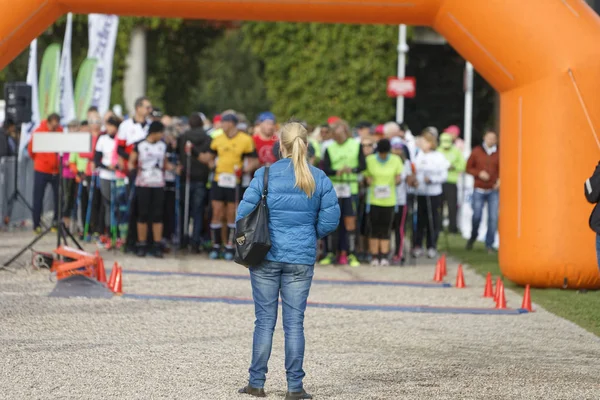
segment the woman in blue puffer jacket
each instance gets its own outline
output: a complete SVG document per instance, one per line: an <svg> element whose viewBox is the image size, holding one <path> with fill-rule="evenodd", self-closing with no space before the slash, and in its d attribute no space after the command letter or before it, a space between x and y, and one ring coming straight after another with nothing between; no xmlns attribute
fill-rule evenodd
<svg viewBox="0 0 600 400"><path fill-rule="evenodd" d="M279 295L282 300L283 325L285 337L285 364L288 387L286 400L313 398L304 390L302 382L305 375L303 365L305 342L303 322L317 254L317 240L326 236L336 230L340 217L340 211L337 197L330 179L320 170L307 163L307 131L299 122L289 122L282 127L280 134L282 159L271 165L269 170L267 203L269 210L269 227L272 246L263 263L250 269L251 280L256 316L249 384L239 392L265 398L264 386L272 344L272 339L277 317ZM261 168L257 171L238 208L237 221L251 212L260 201L263 188L263 180L265 169Z"/></svg>

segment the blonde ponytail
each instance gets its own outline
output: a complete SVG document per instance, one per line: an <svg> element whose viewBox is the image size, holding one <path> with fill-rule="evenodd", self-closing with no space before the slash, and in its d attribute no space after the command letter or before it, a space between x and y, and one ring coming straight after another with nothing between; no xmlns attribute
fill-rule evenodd
<svg viewBox="0 0 600 400"><path fill-rule="evenodd" d="M292 159L293 166L295 174L295 186L306 193L307 197L312 197L315 191L315 181L308 165L307 155L308 147L308 132L304 126L297 122L287 122L281 129L281 147L285 152L286 156Z"/></svg>

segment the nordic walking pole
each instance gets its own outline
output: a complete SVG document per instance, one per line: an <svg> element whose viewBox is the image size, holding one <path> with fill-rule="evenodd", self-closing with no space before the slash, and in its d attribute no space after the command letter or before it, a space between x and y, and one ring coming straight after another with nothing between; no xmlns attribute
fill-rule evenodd
<svg viewBox="0 0 600 400"><path fill-rule="evenodd" d="M80 181L78 185L77 193L75 205L72 214L72 221L73 221L71 225L77 226L77 231L79 231L79 209L81 201L82 190L83 184L83 180L80 180ZM69 227L73 233L74 231L73 226Z"/></svg>
<svg viewBox="0 0 600 400"><path fill-rule="evenodd" d="M180 216L180 175L176 175L175 178L175 230L174 235L173 242L176 246L176 250L180 243L180 237L181 221L179 220Z"/></svg>
<svg viewBox="0 0 600 400"><path fill-rule="evenodd" d="M431 196L425 196L426 198L428 216L428 220L430 232L432 243L431 244L433 245L435 241L435 237L434 226L433 215L431 201Z"/></svg>
<svg viewBox="0 0 600 400"><path fill-rule="evenodd" d="M112 238L112 248L114 252L116 245L117 230L116 221L116 217L115 213L116 207L116 184L114 180L110 180L110 227Z"/></svg>
<svg viewBox="0 0 600 400"><path fill-rule="evenodd" d="M90 186L88 200L88 205L86 213L85 221L84 226L84 234L83 236L85 241L89 242L90 238L88 234L89 233L89 229L92 210L93 202L93 197L95 190L97 176L92 173Z"/></svg>
<svg viewBox="0 0 600 400"><path fill-rule="evenodd" d="M184 209L183 230L184 240L187 247L189 240L189 212L190 190L190 181L191 163L191 159L192 143L188 140L185 145L186 161L185 195L184 202Z"/></svg>

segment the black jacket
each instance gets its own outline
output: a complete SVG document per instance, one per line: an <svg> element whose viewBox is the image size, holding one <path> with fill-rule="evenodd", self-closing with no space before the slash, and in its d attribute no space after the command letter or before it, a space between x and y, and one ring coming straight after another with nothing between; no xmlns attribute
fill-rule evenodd
<svg viewBox="0 0 600 400"><path fill-rule="evenodd" d="M209 167L206 165L199 162L197 158L199 154L210 151L211 138L206 134L202 128L195 128L186 132L178 138L177 147L177 152L179 157L179 161L183 167L182 175L182 179L185 179L187 172L186 170L187 160L185 152L185 145L187 141L191 142L193 146L192 148L191 167L190 180L193 182L207 182L209 174Z"/></svg>
<svg viewBox="0 0 600 400"><path fill-rule="evenodd" d="M600 196L600 161L595 169L593 175L585 181L584 186L584 190L587 201L593 204L596 204L590 216L589 221L589 225L592 230L599 234L600 234L600 210L599 206Z"/></svg>

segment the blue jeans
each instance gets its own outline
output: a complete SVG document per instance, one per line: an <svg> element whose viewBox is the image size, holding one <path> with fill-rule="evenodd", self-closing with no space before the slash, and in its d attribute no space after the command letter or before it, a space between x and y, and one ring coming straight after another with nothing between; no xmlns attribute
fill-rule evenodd
<svg viewBox="0 0 600 400"><path fill-rule="evenodd" d="M189 205L189 217L194 221L190 240L192 245L200 246L202 242L201 238L204 221L204 213L205 199L207 194L206 183L202 182L190 182ZM181 221L183 222L185 206L185 184L181 184L180 201L180 209L182 210L180 214ZM183 234L183 228L185 221L180 225Z"/></svg>
<svg viewBox="0 0 600 400"><path fill-rule="evenodd" d="M499 194L498 190L493 190L485 193L475 190L473 194L472 203L473 212L471 240L476 240L478 233L484 206L486 202L488 206L488 211L487 232L485 242L487 248L492 248L494 243L497 229L498 221Z"/></svg>
<svg viewBox="0 0 600 400"><path fill-rule="evenodd" d="M276 324L278 309L278 299L281 294L283 324L285 340L285 364L288 387L288 391L299 392L303 390L302 381L305 375L303 365L305 342L303 321L314 270L314 266L265 261L258 267L250 269L251 280L256 317L253 341L252 361L249 371L249 385L255 388L263 388L266 379L267 367L271 352L273 332Z"/></svg>

